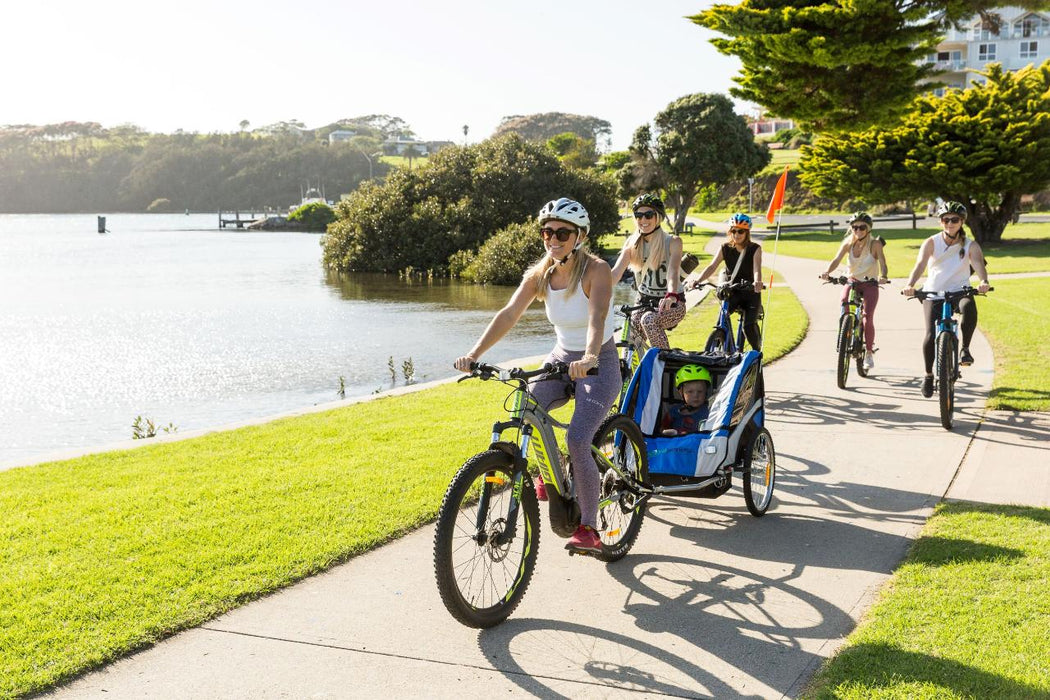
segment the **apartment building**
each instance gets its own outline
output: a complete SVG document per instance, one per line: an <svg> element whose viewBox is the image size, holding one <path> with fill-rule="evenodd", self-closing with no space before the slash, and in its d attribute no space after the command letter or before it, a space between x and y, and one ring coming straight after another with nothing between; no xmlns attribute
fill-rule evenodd
<svg viewBox="0 0 1050 700"><path fill-rule="evenodd" d="M941 73L937 78L948 86L934 91L940 97L946 89L965 89L975 80L983 80L977 72L984 70L989 63L999 63L1007 70L1014 71L1031 64L1038 65L1050 57L1050 13L1036 12L1015 7L1001 7L992 11L1002 20L998 30L985 23L980 16L974 16L961 30L951 29L933 53L927 57L927 62L935 65Z"/></svg>

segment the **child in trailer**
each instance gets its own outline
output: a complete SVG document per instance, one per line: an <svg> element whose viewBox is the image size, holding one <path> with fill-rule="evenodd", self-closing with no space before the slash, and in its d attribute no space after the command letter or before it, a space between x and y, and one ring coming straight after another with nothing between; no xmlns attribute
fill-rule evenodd
<svg viewBox="0 0 1050 700"><path fill-rule="evenodd" d="M685 404L673 404L669 406L662 423L662 435L667 436L683 435L697 432L709 414L707 400L711 382L711 375L707 369L698 365L685 365L675 373L675 385L684 400Z"/></svg>

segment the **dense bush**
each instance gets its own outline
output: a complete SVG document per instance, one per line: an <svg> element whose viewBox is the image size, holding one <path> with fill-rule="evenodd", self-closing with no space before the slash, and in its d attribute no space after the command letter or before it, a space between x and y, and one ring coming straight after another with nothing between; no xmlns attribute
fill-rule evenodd
<svg viewBox="0 0 1050 700"><path fill-rule="evenodd" d="M536 226L531 223L517 223L500 230L483 244L477 254L469 258L469 264L458 274L462 279L480 284L517 285L521 280L524 271L544 254L544 248L541 237L537 233Z"/></svg>
<svg viewBox="0 0 1050 700"><path fill-rule="evenodd" d="M289 214L288 220L302 225L306 231L325 231L328 225L336 219L335 213L331 207L322 202L313 202L299 207Z"/></svg>
<svg viewBox="0 0 1050 700"><path fill-rule="evenodd" d="M325 265L339 271L399 271L407 268L447 271L456 252L478 250L494 233L512 224L533 220L543 203L563 195L583 202L590 214L595 236L617 229L619 218L612 181L597 174L565 167L545 145L528 142L513 133L470 146L446 148L430 158L430 166L414 170L396 169L383 184L368 182L337 206L337 217L323 240ZM462 265L463 255L456 258Z"/></svg>

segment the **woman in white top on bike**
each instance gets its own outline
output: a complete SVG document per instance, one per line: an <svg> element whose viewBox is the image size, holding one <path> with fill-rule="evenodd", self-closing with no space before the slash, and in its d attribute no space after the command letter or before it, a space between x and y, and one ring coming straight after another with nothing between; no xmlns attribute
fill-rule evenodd
<svg viewBox="0 0 1050 700"><path fill-rule="evenodd" d="M874 367L873 350L875 336L874 313L879 297L879 284L888 282L886 261L883 250L885 243L881 238L874 236L872 229L873 221L871 216L865 212L859 211L850 216L847 221L852 233L847 235L828 268L820 277L826 281L845 256L848 276L851 281L877 280L877 282L856 285L864 301L862 323L865 345L864 367L869 370ZM850 287L844 284L841 303L846 304L849 297Z"/></svg>
<svg viewBox="0 0 1050 700"><path fill-rule="evenodd" d="M611 271L608 264L588 251L585 244L590 222L588 213L580 203L565 197L548 203L541 209L538 220L546 251L543 257L524 273L522 281L507 304L498 312L469 352L455 361L455 367L464 372L512 328L535 299L543 300L548 318L554 326L557 342L545 362L568 362L570 379L534 382L530 390L544 408L550 409L567 403L566 381L575 382L575 407L566 435L581 516L581 524L567 544L566 549L587 552L600 552L601 544L596 528L600 473L589 449L597 430L618 396L622 383L614 338L615 318L611 312ZM545 489L541 479L537 484L537 497L546 501ZM598 374L588 376L587 372L596 366Z"/></svg>
<svg viewBox="0 0 1050 700"><path fill-rule="evenodd" d="M942 204L937 211L943 230L924 241L920 249L916 264L902 292L906 297L914 296L914 285L925 269L927 277L923 286L924 291L938 293L958 291L969 284L971 265L979 279L978 293L988 292L989 284L982 250L978 242L967 239L963 227L967 214L966 206L958 202L950 201ZM923 304L926 326L926 333L923 344L925 375L921 389L923 396L929 398L933 393L933 372L935 329L942 312L943 301L924 300ZM959 301L958 310L961 315L962 345L959 362L960 366L970 366L974 361L968 347L977 325L977 308L975 298L964 298Z"/></svg>

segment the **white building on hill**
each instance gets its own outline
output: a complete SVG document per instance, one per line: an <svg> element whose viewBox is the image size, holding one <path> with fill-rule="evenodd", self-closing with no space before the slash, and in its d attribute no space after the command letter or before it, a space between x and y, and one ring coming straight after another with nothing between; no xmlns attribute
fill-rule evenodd
<svg viewBox="0 0 1050 700"><path fill-rule="evenodd" d="M1038 65L1050 57L1050 13L1036 12L1014 7L1001 7L991 11L1002 20L998 31L984 23L980 16L976 16L967 22L962 30L951 29L932 55L927 56L927 62L935 65L942 72L937 78L950 88L965 89L974 80L984 80L975 72L985 70L988 63L1000 63L1005 70L1016 71L1030 64ZM935 92L938 96L943 95L945 88L938 88Z"/></svg>

